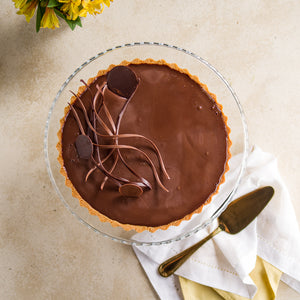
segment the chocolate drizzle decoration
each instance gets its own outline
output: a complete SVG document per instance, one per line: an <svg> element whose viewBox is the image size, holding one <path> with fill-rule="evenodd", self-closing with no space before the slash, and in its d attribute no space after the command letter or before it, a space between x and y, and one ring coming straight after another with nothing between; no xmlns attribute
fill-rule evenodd
<svg viewBox="0 0 300 300"><path fill-rule="evenodd" d="M72 93L76 98L84 116L84 120L86 124L83 124L73 104L68 103L78 125L80 132L75 142L78 157L82 159L90 159L93 165L87 173L85 179L86 182L92 173L98 169L106 176L100 184L100 189L103 190L107 181L110 180L115 183L118 187L120 194L127 197L138 197L146 190L152 189L152 186L148 180L138 174L128 163L122 154L122 150L126 149L137 152L140 158L142 156L152 170L156 182L164 191L169 192L163 184L156 167L154 163L147 153L137 147L119 142L131 138L141 139L148 144L156 155L162 174L168 179L170 179L165 167L162 157L158 148L152 140L140 134L119 133L121 123L127 108L139 85L139 81L135 74L129 67L123 66L116 66L107 74L107 81L100 86L96 85L97 90L94 96L87 84L82 80L87 89L91 94L91 108L88 112L79 95ZM105 102L105 92L107 88L124 100L124 104L119 113L115 123ZM126 168L137 180L131 181L125 176L118 176L113 173L118 163L122 163ZM106 122L100 117L101 113L105 115ZM110 167L105 166L107 161L110 161ZM102 127L102 132L98 132L98 126ZM87 133L83 128L87 126Z"/></svg>

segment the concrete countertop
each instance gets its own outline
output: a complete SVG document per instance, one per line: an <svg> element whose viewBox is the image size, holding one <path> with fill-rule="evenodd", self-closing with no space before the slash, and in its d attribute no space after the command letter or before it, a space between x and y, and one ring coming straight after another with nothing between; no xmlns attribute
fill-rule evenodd
<svg viewBox="0 0 300 300"><path fill-rule="evenodd" d="M77 28L72 32L65 23L57 30L43 29L37 34L35 30L35 19L27 24L24 16L18 16L11 0L1 3L0 34L0 125L0 275L0 299L157 299L156 295L130 247L109 240L95 233L75 220L60 201L52 187L46 169L43 154L43 134L48 111L57 91L65 80L82 62L101 51L116 45L136 41L157 41L177 45L197 53L216 67L230 82L239 97L247 117L251 143L277 156L281 174L288 187L299 222L300 219L299 185L300 171L300 137L299 133L300 97L299 81L300 75L300 1L292 1L185 1L124 1L116 0L100 16L83 18L83 28ZM300 295L281 282L276 299L299 299Z"/></svg>

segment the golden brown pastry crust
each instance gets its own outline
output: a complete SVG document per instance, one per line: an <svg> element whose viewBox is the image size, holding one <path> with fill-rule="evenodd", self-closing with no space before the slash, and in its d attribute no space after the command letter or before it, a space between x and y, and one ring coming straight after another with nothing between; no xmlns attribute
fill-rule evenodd
<svg viewBox="0 0 300 300"><path fill-rule="evenodd" d="M213 196L218 193L220 185L225 181L225 174L229 169L228 162L231 156L230 147L232 143L229 137L230 129L227 124L227 118L224 114L222 105L217 102L216 95L210 92L205 84L200 82L197 76L191 75L188 70L179 68L177 64L170 64L163 60L156 61L152 59L140 60L141 59L136 59L130 62L124 61L119 64L126 66L130 64L150 64L167 65L169 67L187 75L201 86L215 101L222 114L228 134L227 142L228 150L226 164L218 185L214 193L212 193L205 203L195 210L184 217L180 219L161 226L153 227L138 225L124 224L109 218L93 208L81 197L69 179L66 171L64 167L64 163L62 155L62 146L61 144L63 127L65 122L65 119L68 114L70 109L69 106L65 107L64 116L60 121L60 131L57 133L59 141L56 147L59 153L58 160L61 166L60 172L65 178L65 185L71 188L73 196L78 199L81 206L87 208L90 214L98 217L101 222L109 222L114 227L121 227L127 231L134 230L137 232L147 231L154 232L159 229L165 230L172 226L176 226L180 225L182 221L186 221L191 219L192 215L200 213L205 205L209 204L211 201ZM87 84L91 84L97 78L109 72L115 65L110 65L108 69L104 70L100 70L96 76L89 79ZM81 95L85 90L87 86L80 86L76 95ZM71 104L75 102L76 98L74 95L71 99Z"/></svg>

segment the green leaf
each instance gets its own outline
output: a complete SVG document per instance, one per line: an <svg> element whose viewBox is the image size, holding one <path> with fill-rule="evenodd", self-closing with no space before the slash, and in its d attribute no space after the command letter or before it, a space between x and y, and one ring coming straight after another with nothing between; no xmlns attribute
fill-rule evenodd
<svg viewBox="0 0 300 300"><path fill-rule="evenodd" d="M57 16L62 17L60 18L66 19L66 18L62 12L57 9L54 9Z"/></svg>
<svg viewBox="0 0 300 300"><path fill-rule="evenodd" d="M61 4L56 0L49 0L47 7L51 8L59 6Z"/></svg>
<svg viewBox="0 0 300 300"><path fill-rule="evenodd" d="M81 28L82 26L81 22L80 17L76 17L78 18L75 20L68 20L67 18L65 19L67 23L73 32L74 28L75 30L76 25L80 26Z"/></svg>
<svg viewBox="0 0 300 300"><path fill-rule="evenodd" d="M43 16L45 12L45 8L41 7L40 2L38 5L36 19L36 32L39 32L41 24L41 21Z"/></svg>
<svg viewBox="0 0 300 300"><path fill-rule="evenodd" d="M79 26L82 27L80 16L79 18L78 16L76 20L68 20L67 18L62 12L55 8L55 12L57 15L65 20L73 32L73 30L74 30L77 24Z"/></svg>
<svg viewBox="0 0 300 300"><path fill-rule="evenodd" d="M68 24L72 31L75 29L76 25L77 24L73 24L75 23L71 20L67 20L66 18L67 25Z"/></svg>
<svg viewBox="0 0 300 300"><path fill-rule="evenodd" d="M74 21L76 24L77 25L81 27L82 27L81 18L80 17L76 17L78 18Z"/></svg>

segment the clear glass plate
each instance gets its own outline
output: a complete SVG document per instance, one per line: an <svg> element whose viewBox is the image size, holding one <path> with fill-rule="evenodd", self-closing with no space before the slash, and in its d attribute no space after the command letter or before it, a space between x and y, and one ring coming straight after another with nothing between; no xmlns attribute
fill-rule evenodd
<svg viewBox="0 0 300 300"><path fill-rule="evenodd" d="M248 150L248 140L247 127L244 113L237 96L225 78L209 63L194 53L178 47L161 43L149 42L138 42L114 47L99 53L85 62L74 71L61 86L51 106L46 123L44 142L44 151L48 172L52 183L61 200L73 215L81 222L96 232L104 236L126 244L147 245L160 245L183 239L197 232L205 227L218 217L232 199L239 184L246 162ZM90 215L87 209L80 206L78 200L72 196L71 189L65 186L65 179L60 173L60 165L57 160L58 154L56 147L58 140L57 136L60 126L59 120L64 116L64 109L71 97L70 90L77 91L81 84L80 79L87 81L90 77L94 77L102 69L106 69L112 64L118 64L124 60L131 61L136 58L143 59L151 58L155 60L163 59L169 63L175 63L182 69L188 69L191 74L198 76L199 80L207 85L210 92L216 94L218 102L223 106L223 110L228 119L228 124L231 129L230 138L232 142L231 152L234 157L229 160L230 169L226 174L225 182L221 186L219 193L213 197L212 202L204 208L200 214L193 216L191 220L182 222L180 226L171 227L167 230L158 230L154 233L145 232L137 234L133 231L126 231L118 227L113 227L108 223L99 222L98 217Z"/></svg>

